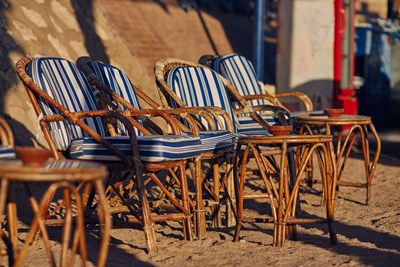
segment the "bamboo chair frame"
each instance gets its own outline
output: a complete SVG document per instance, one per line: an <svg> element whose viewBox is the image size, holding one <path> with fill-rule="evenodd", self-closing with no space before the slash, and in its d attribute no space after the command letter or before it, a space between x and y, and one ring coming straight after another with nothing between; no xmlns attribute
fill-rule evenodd
<svg viewBox="0 0 400 267"><path fill-rule="evenodd" d="M276 93L272 94L268 92L267 88L272 85L263 84L263 89L264 93L262 94L246 95L242 95L243 98L247 100L257 100L261 99L265 100L273 105L278 106L285 109L289 111L289 109L282 103L280 99L290 97L298 99L304 106L307 113L313 111L313 104L311 100L308 95L302 92L298 91L286 92ZM214 58L219 57L216 55L204 55L199 58L198 63L205 66L210 67L211 62Z"/></svg>
<svg viewBox="0 0 400 267"><path fill-rule="evenodd" d="M90 135L93 139L102 144L116 156L121 159L121 163L114 163L106 164L112 174L107 181L109 187L109 192L116 194L125 206L117 208L113 212L130 212L134 217L129 216L126 220L133 222L140 222L143 226L145 236L147 251L150 253L156 253L157 251L154 222L172 220L183 222L183 232L186 239L193 240L192 230L187 192L188 192L186 180L183 177L185 170L186 160L179 160L171 162L153 163L144 163L139 159L139 155L136 136L133 126L146 133L151 134L132 118L139 117L156 115L163 116L170 123L174 132L179 132L179 128L175 125L171 119L158 111L150 111L142 110L119 112L108 110L87 111L77 112L71 112L48 95L35 84L31 78L26 72L26 66L32 60L29 58L23 58L17 62L17 72L24 85L38 118L42 114L35 96L39 96L59 111L61 115L45 116L40 119L39 123L48 144L55 158L59 159L64 157L56 148L54 142L51 137L47 123L55 121L69 120ZM163 192L173 199L172 195L168 195L168 191L154 174L161 169L168 169L170 168L178 168L181 177L179 177L182 196L182 203L175 201L173 204L182 212L179 214L162 215L152 216L145 188L146 181L144 175L149 176ZM81 120L82 118L101 116L105 118L112 118L118 120L123 123L129 134L132 151L132 155L128 157L90 128L90 127ZM141 207L140 211L135 210L133 206L126 201L123 194L118 191L121 186L120 181L115 179L116 171L126 170L134 176L138 190L138 196ZM131 183L128 187L132 187Z"/></svg>
<svg viewBox="0 0 400 267"><path fill-rule="evenodd" d="M152 112L162 112L186 121L191 126L188 128L177 119L176 122L182 131L187 132L192 132L193 135L199 136L199 130L207 130L204 125L194 116L199 116L206 120L211 130L216 130L216 120L218 124L222 125L224 121L228 127L228 131L233 132L232 121L227 112L217 107L203 108L188 108L190 107L181 108L165 109L144 93L138 86L134 85L135 94L153 109ZM206 231L205 206L204 208L201 186L208 181L204 178L208 175L202 174L202 161L214 161L219 158L223 158L227 165L226 171L227 176L232 175L232 164L233 153L227 154L220 152L202 152L200 158L196 158L189 166L191 170L195 185L195 203L191 203L194 210L195 233L198 238L203 237ZM94 60L89 57L80 57L77 61L77 65L86 75L90 84L119 103L125 108L130 111L137 111L137 109L97 78L95 73L87 65ZM220 180L225 181L230 179L226 178L220 179L218 167L218 162L209 164L212 165L211 170L213 174L214 188L206 186L206 190L212 197L214 201L220 202L219 197ZM218 206L213 212L214 214L212 223L214 227L219 227L221 223ZM227 205L227 214L232 214L226 218L226 225L231 227L234 223L234 217L231 210L232 208ZM106 97L101 99L108 107L113 105L109 98ZM229 183L225 185L222 181L222 186L227 187L231 186ZM226 191L232 191L232 188L226 188ZM113 110L118 108L114 105Z"/></svg>
<svg viewBox="0 0 400 267"><path fill-rule="evenodd" d="M295 225L299 223L309 223L324 222L328 224L331 243L336 245L337 241L332 225L334 214L334 206L336 179L336 168L332 142L332 136L309 136L289 135L287 136L261 137L239 137L238 142L236 167L240 166L236 185L237 199L237 221L234 241L238 241L243 220L243 205L244 195L243 188L246 178L246 166L250 159L254 157L265 185L273 212L271 220L274 224L274 245L283 246L286 231L289 236L295 238L296 234ZM297 195L300 179L312 154L317 150L321 151L320 162L325 171L324 180L325 186L324 190L326 203L327 219L301 219L295 218L297 201ZM164 107L168 107L166 95L174 100L179 107L185 107L184 103L167 84L165 76L168 71L178 66L189 67L204 67L203 65L189 61L175 58L163 58L155 63L155 74L161 100ZM234 110L236 114L249 113L251 117L268 130L268 123L261 118L257 111L266 110L270 106L250 106L246 99L222 76L218 75L232 98L243 106ZM299 147L301 152L296 177L289 177L294 181L289 181L286 174L287 169L291 173L289 164L290 156L289 150L294 147ZM271 178L271 163L275 160L270 158L280 154L279 186L275 186ZM262 146L276 146L275 150L269 151L262 150ZM243 152L242 147L246 147ZM253 196L257 198L261 196Z"/></svg>

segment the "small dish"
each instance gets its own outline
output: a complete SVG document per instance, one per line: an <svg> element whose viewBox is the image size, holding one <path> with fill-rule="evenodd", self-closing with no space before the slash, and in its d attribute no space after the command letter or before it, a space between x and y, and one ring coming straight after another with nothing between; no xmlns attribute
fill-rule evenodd
<svg viewBox="0 0 400 267"><path fill-rule="evenodd" d="M332 109L325 109L324 111L326 115L330 118L335 118L339 117L344 113L344 109L334 108L330 108Z"/></svg>
<svg viewBox="0 0 400 267"><path fill-rule="evenodd" d="M288 125L286 126L278 125L273 125L275 126L270 126L268 127L268 131L272 134L277 136L282 135L289 135L292 130L292 126Z"/></svg>
<svg viewBox="0 0 400 267"><path fill-rule="evenodd" d="M34 167L39 167L43 165L48 159L51 155L51 151L50 150L33 147L28 147L16 146L14 149L17 158L21 160L25 166Z"/></svg>

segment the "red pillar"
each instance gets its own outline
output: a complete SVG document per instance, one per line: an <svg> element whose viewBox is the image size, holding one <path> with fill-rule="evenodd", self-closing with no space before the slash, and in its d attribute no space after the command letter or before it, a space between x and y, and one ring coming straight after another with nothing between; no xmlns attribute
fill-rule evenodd
<svg viewBox="0 0 400 267"><path fill-rule="evenodd" d="M335 0L334 3L335 20L334 37L334 97L334 106L337 107L343 108L346 114L358 114L358 102L355 94L355 90L353 84L353 77L355 64L354 63L354 22L351 18L354 18L354 10L353 5L348 5L348 0ZM345 73L345 75L350 75L350 78L346 77L350 81L346 84L342 81L344 73L343 74L343 64L351 64L348 68L349 73ZM343 53L343 46L344 44L348 46L347 53ZM347 6L342 5L347 1ZM345 12L352 12L350 14ZM346 42L350 43L343 43Z"/></svg>

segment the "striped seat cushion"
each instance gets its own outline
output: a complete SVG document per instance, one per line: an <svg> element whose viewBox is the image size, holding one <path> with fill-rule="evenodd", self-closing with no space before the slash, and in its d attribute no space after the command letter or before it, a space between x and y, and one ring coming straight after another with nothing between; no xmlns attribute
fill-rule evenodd
<svg viewBox="0 0 400 267"><path fill-rule="evenodd" d="M238 91L243 96L249 95L262 94L263 93L254 68L251 62L246 58L238 54L234 53L217 57L212 60L210 67L227 79ZM256 100L251 100L250 102L252 106L267 104L261 99Z"/></svg>
<svg viewBox="0 0 400 267"><path fill-rule="evenodd" d="M226 90L222 82L216 73L210 69L203 67L176 67L169 71L166 78L168 85L181 100L189 107L200 107L215 106L224 109L229 115L234 123L233 127L236 132L237 118L233 111L231 103ZM176 105L169 97L169 105L176 108ZM203 121L206 126L207 122ZM219 125L216 126L220 129Z"/></svg>
<svg viewBox="0 0 400 267"><path fill-rule="evenodd" d="M202 146L199 138L192 136L169 136L159 135L157 136L138 136L138 142L140 159L145 162L159 162L192 158L197 156L201 153ZM84 137L73 140L69 151L71 158L76 159L111 161L119 161L120 159L112 154L110 151L101 144L97 143L93 138ZM128 156L132 155L132 152L129 138L123 136L121 137L105 137L104 139L108 141L121 151Z"/></svg>
<svg viewBox="0 0 400 267"><path fill-rule="evenodd" d="M236 53L216 57L216 58L212 60L210 67L227 79L238 91L243 96L261 94L263 94L262 87L259 82L252 63L246 58ZM262 127L248 115L239 115L238 119L240 127L239 131L246 130L252 130ZM264 111L259 113L265 121L266 120L270 125L274 125L278 122L271 111ZM256 106L270 104L262 99L257 99L255 100L250 100L249 102L251 106ZM233 104L235 108L242 107L236 101Z"/></svg>
<svg viewBox="0 0 400 267"><path fill-rule="evenodd" d="M0 145L0 159L15 159L16 157L14 151L11 146L6 146Z"/></svg>
<svg viewBox="0 0 400 267"><path fill-rule="evenodd" d="M85 77L77 68L74 64L64 59L58 58L35 58L29 64L27 70L28 74L32 77L33 81L49 95L62 105L72 112L81 111L89 111L98 110L98 105L90 87ZM49 123L50 132L58 150L67 150L72 140L76 138L86 137L89 135L79 127L67 120L59 122L53 122ZM92 129L102 136L106 135L106 129L105 124L102 118L97 117L95 118L89 118L82 120ZM38 103L43 115L48 115L59 114L60 112L39 97L37 97Z"/></svg>
<svg viewBox="0 0 400 267"><path fill-rule="evenodd" d="M53 98L71 112L82 111L91 111L99 109L97 102L90 86L82 72L72 63L64 59L56 58L35 58L29 65L27 70L34 82ZM57 149L70 152L71 157L77 159L106 160L120 160L110 153L103 145L98 143L79 127L66 120L62 122L55 122L50 124L50 130ZM146 161L156 162L167 160L185 159L198 155L202 149L199 137L181 136L144 136L140 138L139 147L139 152L142 159ZM128 155L132 155L130 143L128 137L117 138L108 136L104 120L98 117L85 119L83 120L92 129L98 133L105 139ZM39 97L38 98L39 105L44 115L48 115L59 114L58 110Z"/></svg>
<svg viewBox="0 0 400 267"><path fill-rule="evenodd" d="M214 153L222 151L232 150L236 143L236 135L233 133L226 131L221 130L219 131L200 131L200 136L202 147L202 152L209 152Z"/></svg>
<svg viewBox="0 0 400 267"><path fill-rule="evenodd" d="M115 92L129 102L134 108L140 109L140 105L133 85L125 73L120 70L114 66L96 61L91 62L91 67L94 71L100 80L111 88ZM235 135L229 132L221 130L216 131L201 131L200 136L202 147L201 152L216 152L231 149L235 143Z"/></svg>

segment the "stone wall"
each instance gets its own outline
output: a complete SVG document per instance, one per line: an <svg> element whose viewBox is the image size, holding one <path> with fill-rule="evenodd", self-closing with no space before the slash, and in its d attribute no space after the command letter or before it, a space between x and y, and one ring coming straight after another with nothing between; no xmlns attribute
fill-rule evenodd
<svg viewBox="0 0 400 267"><path fill-rule="evenodd" d="M79 56L88 55L116 65L123 68L129 76L134 75L139 86L152 88L149 93L155 95L155 86L153 78L143 69L142 65L127 47L124 40L120 37L104 15L96 1L60 0L22 0L16 1L0 0L0 32L1 36L0 51L0 109L11 125L15 134L17 144L30 145L37 142L46 146L44 139L40 136L41 131L38 127L37 120L26 93L15 72L15 64L18 59L25 56L31 57L48 56L62 57L74 62Z"/></svg>

